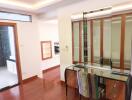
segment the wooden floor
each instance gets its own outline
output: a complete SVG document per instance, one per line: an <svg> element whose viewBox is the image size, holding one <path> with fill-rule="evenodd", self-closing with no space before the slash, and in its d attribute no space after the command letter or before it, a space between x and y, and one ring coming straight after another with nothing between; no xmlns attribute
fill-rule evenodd
<svg viewBox="0 0 132 100"><path fill-rule="evenodd" d="M6 90L2 92L0 92L0 100L67 100L65 94L65 85L64 85L60 83L60 79L59 68L55 68L57 69L54 69L50 71L45 73L44 75L44 79L37 79L33 81L20 86L17 86L13 88ZM68 100L79 100L75 98L78 98L76 93L73 91L75 90L69 89L68 96Z"/></svg>
<svg viewBox="0 0 132 100"><path fill-rule="evenodd" d="M17 86L13 88L6 90L2 92L0 92L0 100L79 100L78 92L71 88L68 89L68 95L66 98L65 91L65 85L60 83L60 79L59 68L55 68L57 69L54 69L44 73L43 79L39 79L39 78L27 83L23 85ZM80 99L83 100L85 99ZM122 100L121 98L120 100Z"/></svg>

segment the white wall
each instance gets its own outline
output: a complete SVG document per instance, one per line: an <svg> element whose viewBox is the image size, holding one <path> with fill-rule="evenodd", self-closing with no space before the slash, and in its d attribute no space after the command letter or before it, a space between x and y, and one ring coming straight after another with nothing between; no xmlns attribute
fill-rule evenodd
<svg viewBox="0 0 132 100"><path fill-rule="evenodd" d="M48 21L44 21L43 18L41 19L33 15L32 18L32 22L26 22L12 21L0 20L2 22L10 22L17 23L17 28L18 38L20 53L20 58L22 74L22 79L25 79L31 77L35 75L42 77L42 70L44 70L46 69L60 64L60 56L59 54L57 55L54 54L54 42L59 42L58 31L58 25L57 20ZM40 41L52 41L52 58L44 61L41 60L41 52Z"/></svg>
<svg viewBox="0 0 132 100"><path fill-rule="evenodd" d="M35 75L39 75L39 77L42 73L40 69L40 61L41 57L40 52L40 47L39 38L37 26L37 21L36 16L33 16L32 21L33 22L17 22L13 21L16 23L17 23L17 28L18 38L19 44L20 54L20 58L22 73L22 78L25 79L31 77ZM12 21L7 21L10 22L14 22Z"/></svg>
<svg viewBox="0 0 132 100"><path fill-rule="evenodd" d="M60 66L61 66L60 68L61 72L60 70L61 76L61 80L64 80L64 73L65 69L67 66L72 64L72 41L71 26L71 21L70 16L65 15L61 15L60 17L59 15L59 31L60 45Z"/></svg>
<svg viewBox="0 0 132 100"><path fill-rule="evenodd" d="M38 75L40 73L41 75L40 64L40 58L41 60L40 51L39 37L38 33L39 34L37 26L37 19L34 15L33 18L32 23L18 22L18 31L19 37L20 51L21 63L22 67L23 77L24 78L30 77L34 75Z"/></svg>
<svg viewBox="0 0 132 100"><path fill-rule="evenodd" d="M58 21L56 19L48 20L46 21L42 19L44 18L40 19L39 20L38 26L39 30L39 37L40 41L51 41L52 45L52 58L44 60L41 60L41 65L40 63L41 69L42 70L43 70L53 67L57 65L60 65L60 56L59 54L55 54L54 51L54 42L59 42L58 26Z"/></svg>

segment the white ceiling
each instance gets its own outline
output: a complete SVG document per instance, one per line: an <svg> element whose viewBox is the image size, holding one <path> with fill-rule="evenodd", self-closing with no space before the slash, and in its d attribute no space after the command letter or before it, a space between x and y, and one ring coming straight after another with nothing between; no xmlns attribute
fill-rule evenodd
<svg viewBox="0 0 132 100"><path fill-rule="evenodd" d="M5 9L9 9L7 10L12 9L10 10L24 11L34 13L44 13L50 10L56 10L57 8L65 6L69 4L75 3L81 1L86 1L84 0L0 0L0 8Z"/></svg>
<svg viewBox="0 0 132 100"><path fill-rule="evenodd" d="M83 8L90 8L90 7L92 8L90 9L98 7L97 6L97 5L101 5L100 6L109 4L108 2L110 2L110 4L117 4L123 3L128 1L132 1L130 0L0 0L0 11L7 11L23 13L23 12L26 13L24 12L39 14L39 15L43 14L45 16L49 16L47 17L57 15L57 10L63 8L67 7L68 7L68 8L68 13L71 9L72 10L81 9L81 11L86 11L82 9L82 7ZM69 7L67 6L71 5L72 7L73 8ZM76 6L77 7L73 6L75 3Z"/></svg>

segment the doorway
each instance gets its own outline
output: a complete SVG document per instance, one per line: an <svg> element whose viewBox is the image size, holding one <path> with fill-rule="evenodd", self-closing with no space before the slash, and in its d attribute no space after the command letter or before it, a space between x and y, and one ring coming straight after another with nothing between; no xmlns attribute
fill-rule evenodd
<svg viewBox="0 0 132 100"><path fill-rule="evenodd" d="M6 23L0 22L0 90L2 90L8 88L9 88L18 84L22 82L21 72L20 65L19 50L18 46L18 42L16 28L16 24L14 23Z"/></svg>

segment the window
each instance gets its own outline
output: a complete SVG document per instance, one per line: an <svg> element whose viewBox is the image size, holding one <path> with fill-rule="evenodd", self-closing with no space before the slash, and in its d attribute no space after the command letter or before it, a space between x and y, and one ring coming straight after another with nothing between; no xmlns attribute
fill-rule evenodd
<svg viewBox="0 0 132 100"><path fill-rule="evenodd" d="M9 20L20 21L31 22L32 20L32 19L31 15L18 14L9 12L0 12L0 19L3 20Z"/></svg>

